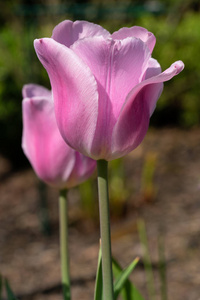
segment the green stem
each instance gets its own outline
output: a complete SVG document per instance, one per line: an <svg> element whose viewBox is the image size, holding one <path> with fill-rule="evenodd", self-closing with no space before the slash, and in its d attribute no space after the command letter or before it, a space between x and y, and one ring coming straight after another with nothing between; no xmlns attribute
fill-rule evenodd
<svg viewBox="0 0 200 300"><path fill-rule="evenodd" d="M67 199L66 194L67 196L67 191L65 190L61 190L60 193L59 200L59 204L60 224L60 244L61 264L62 284L63 290L63 294L64 300L71 300L70 285L69 262L68 238L68 210Z"/></svg>
<svg viewBox="0 0 200 300"><path fill-rule="evenodd" d="M99 200L100 222L101 239L102 261L103 284L103 290L104 300L114 300L113 285L112 262L111 250L111 246L110 223L109 205L108 184L108 178L107 174L108 170L108 162L104 160L97 161L98 177L98 190Z"/></svg>

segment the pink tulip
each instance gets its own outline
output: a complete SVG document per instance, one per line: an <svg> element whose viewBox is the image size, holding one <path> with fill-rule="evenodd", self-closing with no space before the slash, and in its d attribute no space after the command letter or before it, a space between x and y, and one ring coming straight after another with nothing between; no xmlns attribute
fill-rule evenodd
<svg viewBox="0 0 200 300"><path fill-rule="evenodd" d="M23 87L23 128L22 147L26 155L33 167L37 175L45 182L60 189L74 186L82 182L90 176L94 170L96 163L95 161L75 151L66 144L61 136L56 123L53 103L52 92L45 88L38 85L28 84Z"/></svg>
<svg viewBox="0 0 200 300"><path fill-rule="evenodd" d="M162 73L159 63L150 56L155 44L155 36L142 27L123 28L111 34L100 26L84 21L64 21L54 28L52 37L35 40L34 44L38 57L47 71L51 82L54 97L56 118L59 129L64 139L71 147L96 160L101 159L110 160L121 157L136 148L142 141L148 129L150 117L155 109L156 103L163 89L163 82L169 80L183 70L184 64L180 61L175 62L166 70Z"/></svg>

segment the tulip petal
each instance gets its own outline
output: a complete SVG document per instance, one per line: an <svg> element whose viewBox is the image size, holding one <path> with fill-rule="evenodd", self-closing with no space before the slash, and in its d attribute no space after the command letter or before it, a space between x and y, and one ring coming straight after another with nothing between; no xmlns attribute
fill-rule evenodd
<svg viewBox="0 0 200 300"><path fill-rule="evenodd" d="M51 91L44 87L36 84L27 84L23 86L22 92L23 98L30 97L30 98L33 97L49 97L50 100L52 98L52 94Z"/></svg>
<svg viewBox="0 0 200 300"><path fill-rule="evenodd" d="M105 38L110 36L109 32L99 25L94 24L86 21L77 21L73 22L69 20L65 20L59 24L55 27L52 34L52 38L56 41L68 47L69 47L77 41L77 40L82 39L87 37L100 36L104 36Z"/></svg>
<svg viewBox="0 0 200 300"><path fill-rule="evenodd" d="M128 37L133 37L141 39L142 41L146 43L151 53L152 53L154 47L156 42L156 39L154 35L146 29L142 27L136 26L129 28L125 27L120 29L112 34L111 37L114 39L122 40Z"/></svg>
<svg viewBox="0 0 200 300"><path fill-rule="evenodd" d="M154 89L154 85L170 80L174 76L180 73L184 69L184 64L180 61L178 61L173 64L166 70L164 72L149 78L139 84L130 92L122 109L119 118L113 131L113 141L112 158L110 157L109 159L113 159L124 155L128 153L138 146L142 141L146 133L148 126L152 104L151 103L152 99L148 96L153 94L151 89ZM155 103L155 99L153 99L154 105Z"/></svg>
<svg viewBox="0 0 200 300"><path fill-rule="evenodd" d="M159 98L162 92L164 86L162 81L149 86L148 89L148 98L152 100L150 101L149 102L149 106L150 116L152 115L155 109L157 101ZM161 73L161 67L159 63L155 59L151 58L148 63L148 67L145 75L145 79L147 79L157 75Z"/></svg>
<svg viewBox="0 0 200 300"><path fill-rule="evenodd" d="M85 156L78 152L75 152L76 160L73 170L68 180L68 188L72 187L85 181L93 172L96 166L96 161L91 159L91 158Z"/></svg>
<svg viewBox="0 0 200 300"><path fill-rule="evenodd" d="M126 96L134 86L138 84L143 76L146 70L150 56L150 52L146 46L141 40L133 38L128 38L121 41L114 41L110 39L105 40L103 37L95 37L86 39L77 42L73 45L72 49L89 67L94 75L98 85L99 98L98 119L97 129L96 129L92 152L95 152L95 148L100 148L99 145L103 145L101 151L102 156L105 155L106 148L110 148L110 138L112 133L112 129L117 119L125 100ZM100 153L97 154L99 157Z"/></svg>
<svg viewBox="0 0 200 300"><path fill-rule="evenodd" d="M44 181L51 185L61 188L66 187L66 183L73 169L75 162L75 151L68 147L62 138L56 124L54 112L53 103L47 99L41 97L40 99L36 98L25 98L23 101L23 125L22 147L38 176Z"/></svg>
<svg viewBox="0 0 200 300"><path fill-rule="evenodd" d="M52 39L44 38L46 39L35 40L35 49L40 60L46 69L50 78L53 93L57 123L62 136L69 145L79 151L89 156L97 122L98 110L98 99L97 84L93 75L87 65L70 49L58 43Z"/></svg>
<svg viewBox="0 0 200 300"><path fill-rule="evenodd" d="M72 48L72 49L89 67L94 75L96 80L98 83L100 101L104 106L106 102L110 100L114 117L117 118L122 106L124 103L126 95L141 81L148 65L148 61L150 58L150 53L144 43L138 39L130 38L120 41L114 41L110 39L105 40L103 37L95 37L76 42Z"/></svg>

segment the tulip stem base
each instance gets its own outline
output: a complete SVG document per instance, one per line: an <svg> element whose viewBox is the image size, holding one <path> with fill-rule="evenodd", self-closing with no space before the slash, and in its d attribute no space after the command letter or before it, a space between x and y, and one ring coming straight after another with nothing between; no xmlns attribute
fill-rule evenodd
<svg viewBox="0 0 200 300"><path fill-rule="evenodd" d="M98 180L98 184L99 206L100 222L101 240L102 260L103 290L104 300L114 300L113 285L112 262L111 249L111 245L110 222L109 202L108 187L108 162L104 160L97 160Z"/></svg>
<svg viewBox="0 0 200 300"><path fill-rule="evenodd" d="M68 213L67 196L67 192L66 190L62 190L60 191L59 200L59 207L60 227L60 246L61 264L62 284L64 300L70 300L71 298L70 285L69 262L69 258L68 241Z"/></svg>

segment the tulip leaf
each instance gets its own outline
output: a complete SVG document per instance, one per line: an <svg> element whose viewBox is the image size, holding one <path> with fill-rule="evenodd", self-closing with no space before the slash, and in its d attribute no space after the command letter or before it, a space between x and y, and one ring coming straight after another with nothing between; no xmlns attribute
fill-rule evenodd
<svg viewBox="0 0 200 300"><path fill-rule="evenodd" d="M128 278L128 277L136 266L139 259L137 257L126 269L122 270L122 269L115 259L112 260L113 270L113 272L116 279L117 277L114 287L114 299L116 300L119 294L121 294L123 300L144 300L143 296L140 293L136 288L131 282Z"/></svg>
<svg viewBox="0 0 200 300"><path fill-rule="evenodd" d="M103 300L103 286L102 269L102 257L101 246L100 246L98 259L98 263L96 277L95 289L94 300Z"/></svg>
<svg viewBox="0 0 200 300"><path fill-rule="evenodd" d="M8 300L18 300L11 289L10 285L9 284L8 280L5 280L5 284L7 295Z"/></svg>
<svg viewBox="0 0 200 300"><path fill-rule="evenodd" d="M136 258L128 267L121 271L120 275L118 276L114 285L114 297L116 300L121 290L124 286L124 285L126 282L126 281L133 270L137 264L139 260L139 258Z"/></svg>

